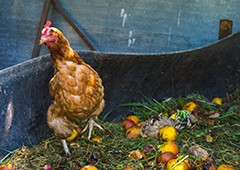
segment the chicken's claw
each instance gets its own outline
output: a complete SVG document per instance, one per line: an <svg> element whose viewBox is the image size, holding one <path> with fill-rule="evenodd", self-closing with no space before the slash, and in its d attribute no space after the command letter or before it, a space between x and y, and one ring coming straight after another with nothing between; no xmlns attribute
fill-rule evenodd
<svg viewBox="0 0 240 170"><path fill-rule="evenodd" d="M84 129L83 129L82 133L87 130L88 127L89 129L89 133L88 138L90 141L92 131L94 126L100 129L100 130L104 130L101 126L94 121L93 118L89 118L88 122Z"/></svg>

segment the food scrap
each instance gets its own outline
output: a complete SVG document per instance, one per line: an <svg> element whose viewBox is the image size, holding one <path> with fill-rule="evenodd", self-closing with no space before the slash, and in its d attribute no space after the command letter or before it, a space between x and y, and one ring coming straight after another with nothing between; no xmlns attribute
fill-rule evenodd
<svg viewBox="0 0 240 170"><path fill-rule="evenodd" d="M236 170L240 167L239 152L240 154L240 135L239 131L240 113L240 88L225 97L214 97L214 99L208 99L198 94L191 94L183 97L175 98L169 98L159 101L149 99L147 102L135 105L131 104L128 112L121 122L115 123L108 122L104 120L99 120L105 131L93 130L93 135L90 141L85 133L75 138L73 143L70 139L71 158L65 156L58 138L54 135L44 140L38 145L31 148L24 146L14 151L12 155L7 159L2 156L0 169L39 169L77 169L88 170L107 169L124 170L151 169L182 170L199 169Z"/></svg>

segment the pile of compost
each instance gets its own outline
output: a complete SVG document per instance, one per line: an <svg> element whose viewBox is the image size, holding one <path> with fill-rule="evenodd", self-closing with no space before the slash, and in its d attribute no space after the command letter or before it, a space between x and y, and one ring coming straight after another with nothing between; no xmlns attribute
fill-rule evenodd
<svg viewBox="0 0 240 170"><path fill-rule="evenodd" d="M87 133L84 133L71 143L68 143L71 154L70 156L65 155L60 139L54 135L43 141L38 145L30 148L24 146L14 151L7 151L10 153L1 159L2 164L12 165L12 169L42 169L48 165L54 170L61 169L80 169L86 165L93 165L99 169L114 169L114 170L132 167L132 169L164 169L164 166L159 166L156 160L161 153L158 149L165 141L160 138L136 136L129 135L122 122L117 123L105 122L106 118L115 111L113 109L101 120L96 120L105 130L94 129L92 141L87 139ZM178 156L182 156L188 159L188 163L191 165L191 169L201 169L204 165L202 159L188 151L193 146L198 146L206 151L210 160L216 167L222 164L227 164L237 168L240 164L240 99L240 89L236 89L232 93L226 94L225 98L215 98L216 100L208 99L200 94L191 94L177 98L168 98L160 101L152 100L145 98L144 102L123 104L119 107L129 107L129 115L134 115L138 117L140 122L136 126L145 122L154 116L163 116L170 119L172 114L185 109L194 116L194 122L191 118L191 124L179 126L177 128L177 138L173 141L179 148ZM189 109L185 104L195 104L193 108ZM139 151L142 155L132 156L135 151ZM181 121L183 122L188 119L186 117Z"/></svg>

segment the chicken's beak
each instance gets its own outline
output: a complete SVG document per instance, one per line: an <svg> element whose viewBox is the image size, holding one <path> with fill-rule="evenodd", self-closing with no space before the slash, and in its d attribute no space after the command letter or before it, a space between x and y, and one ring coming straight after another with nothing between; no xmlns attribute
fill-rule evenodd
<svg viewBox="0 0 240 170"><path fill-rule="evenodd" d="M46 42L45 39L41 39L39 42L39 45L41 45Z"/></svg>

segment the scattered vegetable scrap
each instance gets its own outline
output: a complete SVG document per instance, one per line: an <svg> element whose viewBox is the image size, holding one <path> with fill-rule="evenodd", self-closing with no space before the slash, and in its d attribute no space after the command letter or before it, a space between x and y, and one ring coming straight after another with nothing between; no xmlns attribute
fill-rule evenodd
<svg viewBox="0 0 240 170"><path fill-rule="evenodd" d="M192 94L184 97L174 98L169 98L161 101L146 99L148 102L140 103L129 103L129 112L122 122L116 123L112 123L102 120L101 125L104 127L105 131L94 130L90 141L84 134L74 139L69 140L72 155L68 156L62 151L62 147L57 137L53 136L45 140L40 144L31 148L23 147L11 152L7 152L5 156L1 158L0 170L31 169L60 170L64 169L69 170L77 169L86 170L137 170L141 169L164 170L238 170L240 165L240 89L236 89L235 91L223 98L216 97L210 100L198 94Z"/></svg>
<svg viewBox="0 0 240 170"><path fill-rule="evenodd" d="M97 143L101 143L102 142L102 138L97 136L93 136L95 137L91 137L91 140L97 142Z"/></svg>

